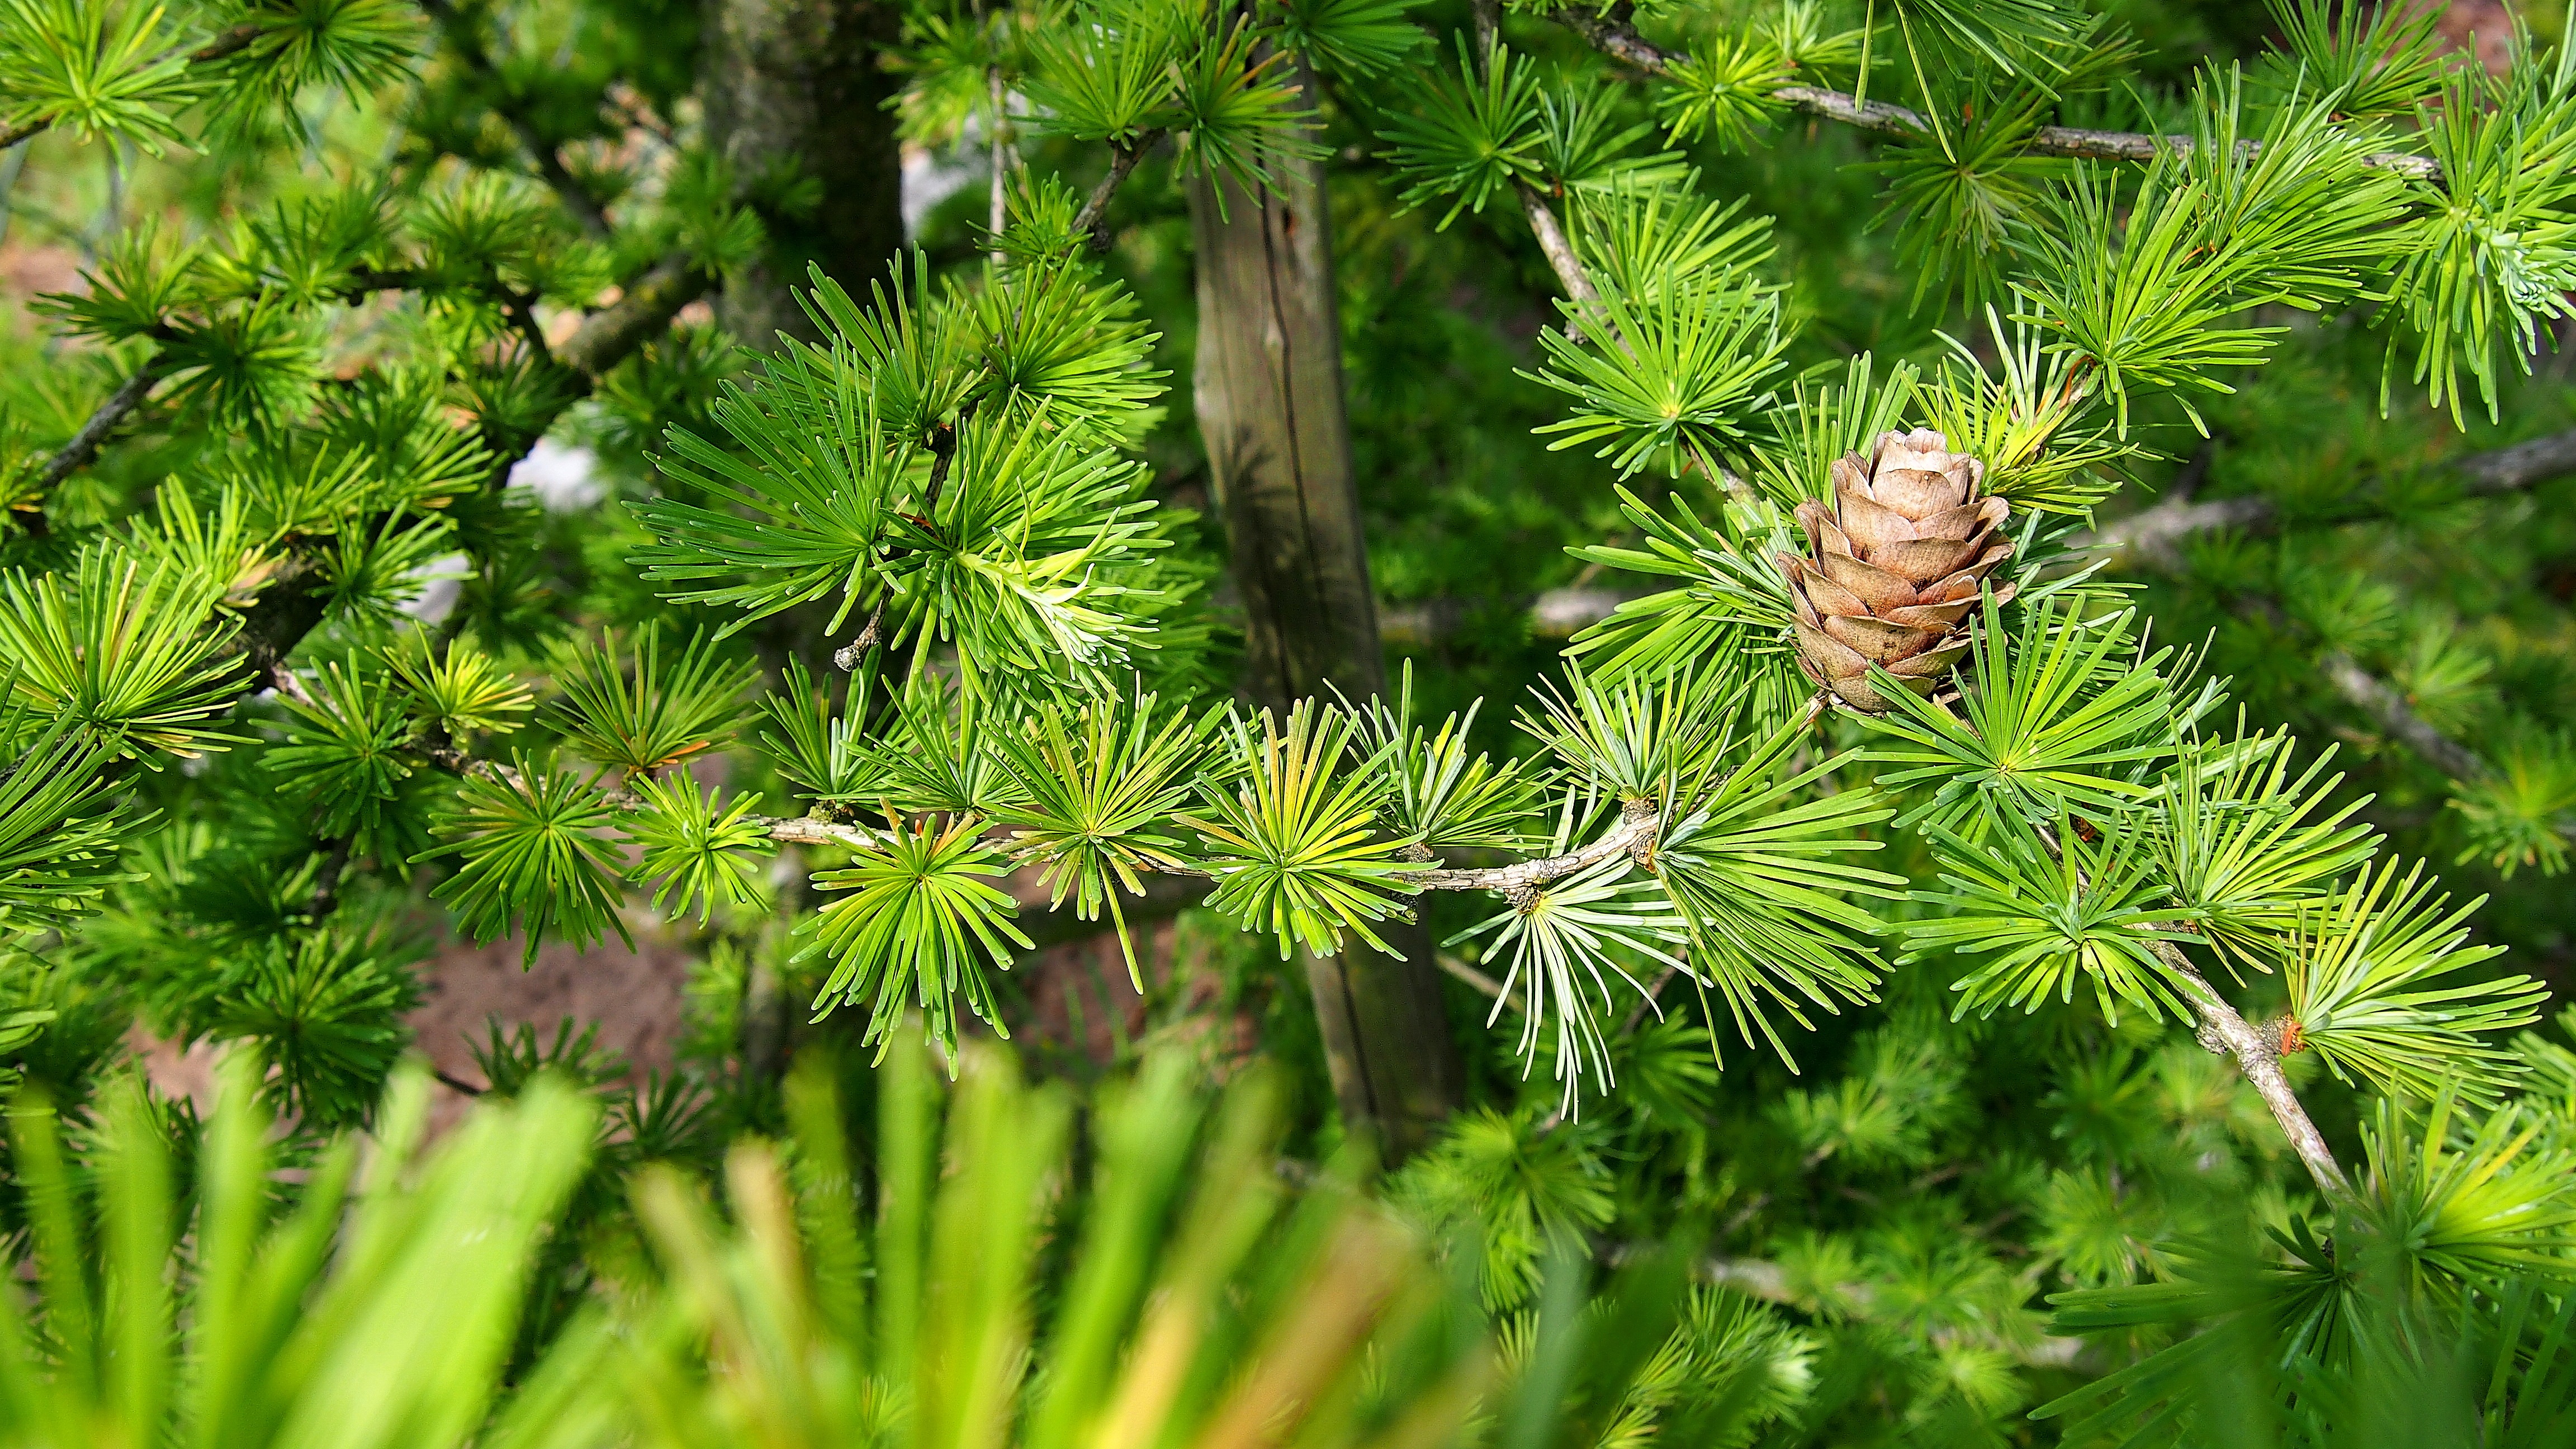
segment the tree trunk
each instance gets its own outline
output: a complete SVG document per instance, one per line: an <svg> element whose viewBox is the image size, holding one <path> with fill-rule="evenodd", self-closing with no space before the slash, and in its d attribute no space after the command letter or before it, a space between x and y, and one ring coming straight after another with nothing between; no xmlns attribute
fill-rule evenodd
<svg viewBox="0 0 2576 1449"><path fill-rule="evenodd" d="M1199 322L1195 398L1245 615L1251 698L1278 711L1331 684L1356 701L1383 690L1385 676L1346 418L1329 223L1319 162L1281 165L1282 196L1255 196L1202 181L1192 190ZM1354 941L1338 957L1302 957L1346 1130L1372 1136L1391 1162L1415 1151L1462 1097L1463 1070L1448 1032L1428 932L1418 926L1387 935L1407 959L1397 960Z"/></svg>
<svg viewBox="0 0 2576 1449"><path fill-rule="evenodd" d="M795 175L820 182L820 202L805 216L766 215L772 244L768 258L728 281L719 303L719 319L740 342L766 351L779 333L810 339L815 331L789 293L809 286L809 262L862 297L905 242L895 115L884 107L898 83L879 63L900 37L898 0L709 0L701 90L709 141L733 169L735 184L765 196L763 181L792 165Z"/></svg>

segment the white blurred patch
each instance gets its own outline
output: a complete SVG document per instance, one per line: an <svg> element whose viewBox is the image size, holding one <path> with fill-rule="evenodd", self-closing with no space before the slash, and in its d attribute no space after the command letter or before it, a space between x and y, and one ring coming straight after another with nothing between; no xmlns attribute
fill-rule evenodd
<svg viewBox="0 0 2576 1449"><path fill-rule="evenodd" d="M547 511L564 514L596 505L607 493L607 482L598 475L596 454L587 448L561 445L548 438L541 438L526 458L513 467L508 481L511 486L526 487Z"/></svg>
<svg viewBox="0 0 2576 1449"><path fill-rule="evenodd" d="M907 238L917 237L929 211L969 185L984 182L990 173L987 154L975 137L976 128L970 125L967 138L956 148L943 154L921 147L905 147L901 178L901 207Z"/></svg>
<svg viewBox="0 0 2576 1449"><path fill-rule="evenodd" d="M460 552L441 556L427 565L421 576L424 582L420 592L403 606L403 612L428 626L438 625L452 612L460 598L462 581L472 572L473 562L469 556Z"/></svg>

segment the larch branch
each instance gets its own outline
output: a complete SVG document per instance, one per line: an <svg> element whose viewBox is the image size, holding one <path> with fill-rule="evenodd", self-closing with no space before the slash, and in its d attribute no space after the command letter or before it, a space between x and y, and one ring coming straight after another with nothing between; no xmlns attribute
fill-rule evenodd
<svg viewBox="0 0 2576 1449"><path fill-rule="evenodd" d="M1573 852L1489 868L1432 870L1410 877L1412 883L1426 890L1485 890L1505 893L1533 889L1625 856L1641 863L1650 861L1661 823L1653 801L1631 802L1620 825L1597 840Z"/></svg>
<svg viewBox="0 0 2576 1449"><path fill-rule="evenodd" d="M2107 554L2113 562L2166 570L2180 567L2179 543L2204 533L2233 528L2255 533L2270 532L2283 524L2277 504L2259 495L2203 501L2179 492L2154 506L2106 525L2091 537L2075 539L2073 547ZM2576 429L2464 457L2448 463L2442 470L2458 479L2465 497L2491 497L2524 489L2576 473ZM2362 509L2327 521L2358 522L2378 516L2374 510Z"/></svg>
<svg viewBox="0 0 2576 1449"><path fill-rule="evenodd" d="M1575 309L1563 328L1568 342L1582 341L1581 319L1597 302L1599 294L1545 195L1528 181L1515 182L1522 211L1550 267ZM1478 81L1484 81L1500 34L1500 0L1476 0L1472 12L1475 35L1473 61Z"/></svg>
<svg viewBox="0 0 2576 1449"><path fill-rule="evenodd" d="M190 65L212 63L229 57L247 48L267 32L267 27L257 22L245 22L231 27L193 49L168 51L145 63L142 69L148 71L182 55ZM47 116L0 128L0 151L4 151L51 128L56 118Z"/></svg>
<svg viewBox="0 0 2576 1449"><path fill-rule="evenodd" d="M612 227L599 199L570 172L556 147L538 130L522 98L503 91L492 100L492 109L502 117L522 146L539 175L588 235L602 240L611 234ZM448 0L420 0L422 10L437 23L462 61L471 69L502 86L502 72L469 22Z"/></svg>
<svg viewBox="0 0 2576 1449"><path fill-rule="evenodd" d="M2351 1186L2324 1140L2282 1072L2277 1042L2248 1022L2171 942L2156 939L2150 945L2169 974L2181 981L2201 1022L2197 1037L2208 1049L2234 1057L2243 1075L2255 1088L2318 1185L2332 1200L2349 1198Z"/></svg>
<svg viewBox="0 0 2576 1449"><path fill-rule="evenodd" d="M2189 136L2108 131L2047 125L2035 129L2022 148L2028 155L2147 161L2162 151L2187 156L2196 142ZM1606 55L1645 74L1667 79L1688 57L1665 51L1643 38L1632 24L1633 7L1624 1L1599 14L1574 5L1552 16ZM1868 131L1909 136L1933 136L1933 124L1917 110L1885 102L1858 102L1837 90L1789 84L1768 92L1770 98L1796 111ZM2430 157L2384 151L2364 157L2366 166L2398 172L2438 185L2444 181L2440 165ZM2239 147L2248 157L2259 152L2259 143L2246 140Z"/></svg>
<svg viewBox="0 0 2576 1449"><path fill-rule="evenodd" d="M2182 985L2200 1022L2195 1038L2211 1052L2232 1057L2257 1092L2318 1185L2333 1200L2350 1196L2348 1180L2281 1070L2278 1045L2244 1018L2171 940L2152 938L2148 945L2166 971ZM2053 830L2041 825L2038 834L2051 857L2063 860L2061 845ZM2153 928L2142 924L2133 929L2150 935ZM2078 886L2087 885L2079 871Z"/></svg>
<svg viewBox="0 0 2576 1449"><path fill-rule="evenodd" d="M1088 235L1094 253L1107 253L1112 240L1106 220L1107 207L1118 189L1134 171L1146 152L1163 136L1161 129L1151 129L1139 135L1131 144L1112 143L1113 162L1110 170L1095 186L1073 221L1072 228L1077 235Z"/></svg>
<svg viewBox="0 0 2576 1449"><path fill-rule="evenodd" d="M34 488L41 496L93 461L108 435L146 401L154 387L169 373L170 365L165 354L157 354L141 365L99 408L64 447L53 455L34 481Z"/></svg>

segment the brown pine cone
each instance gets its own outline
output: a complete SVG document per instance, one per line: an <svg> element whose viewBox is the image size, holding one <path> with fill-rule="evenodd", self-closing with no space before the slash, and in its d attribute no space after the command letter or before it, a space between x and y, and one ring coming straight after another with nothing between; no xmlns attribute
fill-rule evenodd
<svg viewBox="0 0 2576 1449"><path fill-rule="evenodd" d="M2010 509L2003 498L1979 496L1985 465L1973 457L1952 453L1941 432L1881 433L1868 461L1853 453L1833 464L1834 506L1802 501L1795 513L1809 540L1809 556L1774 553L1790 586L1800 667L1809 679L1855 710L1880 714L1891 706L1868 680L1868 665L1875 663L1920 695L1930 696L1968 648L1967 617L1977 608L1981 584L2014 550L2001 530ZM2011 598L2015 585L2005 581L1994 589L1998 604Z"/></svg>

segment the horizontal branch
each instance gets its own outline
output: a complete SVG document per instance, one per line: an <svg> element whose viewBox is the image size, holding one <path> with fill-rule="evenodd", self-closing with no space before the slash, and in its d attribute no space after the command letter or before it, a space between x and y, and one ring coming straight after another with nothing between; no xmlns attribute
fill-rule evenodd
<svg viewBox="0 0 2576 1449"><path fill-rule="evenodd" d="M755 817L752 822L762 828L770 839L779 843L813 845L832 845L860 848L876 843L871 833L861 826L806 817Z"/></svg>
<svg viewBox="0 0 2576 1449"><path fill-rule="evenodd" d="M2449 470L2461 475L2463 492L2478 497L2510 492L2576 473L2576 429L2532 439L2509 447L2479 453L2452 463Z"/></svg>
<svg viewBox="0 0 2576 1449"><path fill-rule="evenodd" d="M1624 807L1621 825L1578 851L1498 867L1426 871L1408 878L1424 890L1484 890L1508 894L1531 890L1624 856L1642 864L1650 863L1660 824L1654 801L1631 801Z"/></svg>
<svg viewBox="0 0 2576 1449"><path fill-rule="evenodd" d="M2263 534L2284 522L2274 501L2258 495L2202 501L2179 489L2176 495L2136 514L2108 523L2092 536L2073 539L2071 548L2107 555L2114 566L2142 566L2166 571L2180 566L2179 544L2200 534L2229 529ZM2576 429L2453 460L2441 470L2456 477L2465 497L2493 497L2576 473ZM2335 517L2334 522L2359 522L2377 515L2366 510Z"/></svg>
<svg viewBox="0 0 2576 1449"><path fill-rule="evenodd" d="M2248 497L2197 502L2189 491L2209 456L2205 450L2185 472L2174 498L2103 529L2090 544L2077 539L2076 548L2107 552L2111 559L2168 571L2180 566L2179 543L2198 533L2231 526L2264 532L2281 521L2270 499ZM2473 749L2451 738L2417 712L2403 691L2366 669L2346 651L2330 648L2318 657L2319 672L2337 694L2372 720L2382 732L2463 785L2488 778L2493 770ZM2446 470L2460 477L2465 494L2488 498L2576 472L2576 430L2454 460ZM2248 594L2237 602L2237 612L2277 635L2287 634L2289 622L2276 600ZM2561 832L2576 836L2576 817L2560 823Z"/></svg>
<svg viewBox="0 0 2576 1449"><path fill-rule="evenodd" d="M1567 639L1612 616L1620 605L1644 595L1634 592L1600 588L1564 587L1526 596L1525 621L1533 638ZM1447 597L1380 606L1380 632L1388 646L1402 648L1430 648L1457 634L1485 605L1480 601Z"/></svg>
<svg viewBox="0 0 2576 1449"><path fill-rule="evenodd" d="M1784 1264L1758 1259L1733 1258L1711 1255L1694 1262L1692 1276L1703 1284L1726 1288L1763 1301L1812 1313L1824 1305L1798 1291ZM1936 1344L1965 1343L2001 1350L2026 1366L2064 1367L2073 1363L2086 1346L2084 1339L2049 1335L2033 1341L2017 1341L1990 1332L1978 1333L1944 1328L1932 1334ZM1866 1281L1835 1284L1835 1308L1858 1320L1869 1321L1881 1311L1877 1293ZM1605 1244L1596 1249L1598 1259L1612 1268L1634 1262L1653 1250L1639 1245Z"/></svg>
<svg viewBox="0 0 2576 1449"><path fill-rule="evenodd" d="M2165 501L2069 541L2072 552L2107 553L2114 567L2169 569L2180 565L2179 544L2201 534L2232 528L2260 534L2284 522L2272 500L2258 496L2202 500L2182 489ZM2576 474L2576 429L2457 459L2445 469L2458 477L2465 497L2492 497ZM1525 616L1532 637L1568 639L1612 617L1620 605L1645 595L1637 592L1595 587L1561 587L1530 596ZM1455 635L1485 606L1478 600L1443 597L1382 606L1381 632L1391 646L1428 649ZM2371 515L2357 514L2342 521L2358 521Z"/></svg>
<svg viewBox="0 0 2576 1449"><path fill-rule="evenodd" d="M2163 151L2186 156L2196 143L2188 136L2048 126L2036 128L2021 149L2027 154L2058 157L2148 161ZM1609 57L1648 75L1667 78L1689 57L1664 51L1639 35L1631 22L1632 6L1624 1L1599 14L1575 5L1555 12L1554 17ZM1800 112L1867 131L1916 137L1936 134L1928 118L1910 108L1884 102L1855 102L1851 96L1826 88L1792 85L1769 91L1770 98ZM2393 151L2366 155L2363 164L2442 184L2442 169L2432 158ZM2259 142L2245 141L2239 147L2248 157L2259 152Z"/></svg>

